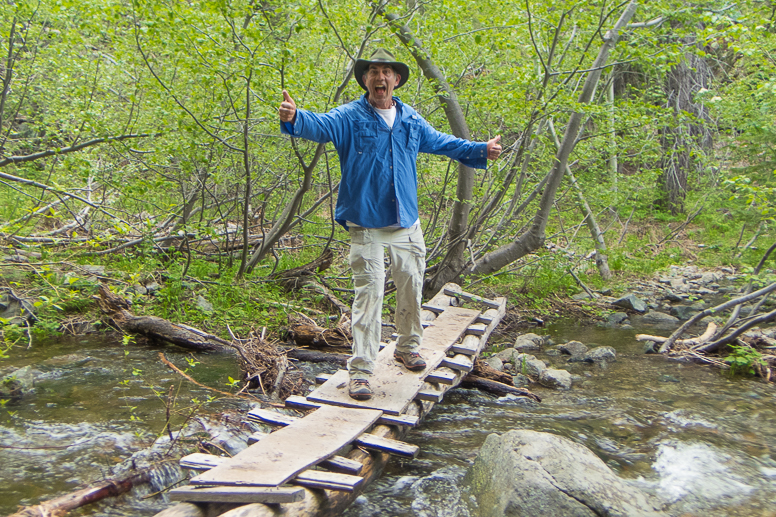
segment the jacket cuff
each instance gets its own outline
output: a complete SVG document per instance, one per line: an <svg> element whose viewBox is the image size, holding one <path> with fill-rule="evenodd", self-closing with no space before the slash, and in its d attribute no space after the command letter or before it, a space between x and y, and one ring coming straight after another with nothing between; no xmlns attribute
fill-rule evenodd
<svg viewBox="0 0 776 517"><path fill-rule="evenodd" d="M297 108L297 111L293 122L280 122L281 133L290 135L295 137L299 137L302 132L302 127L303 125L301 120L300 113L301 109Z"/></svg>

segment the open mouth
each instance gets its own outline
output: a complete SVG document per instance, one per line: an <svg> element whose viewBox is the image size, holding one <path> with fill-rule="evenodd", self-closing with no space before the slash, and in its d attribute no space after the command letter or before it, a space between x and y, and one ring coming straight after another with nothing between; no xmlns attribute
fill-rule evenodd
<svg viewBox="0 0 776 517"><path fill-rule="evenodd" d="M375 93L379 94L383 94L386 93L387 88L384 86L376 86L375 89Z"/></svg>

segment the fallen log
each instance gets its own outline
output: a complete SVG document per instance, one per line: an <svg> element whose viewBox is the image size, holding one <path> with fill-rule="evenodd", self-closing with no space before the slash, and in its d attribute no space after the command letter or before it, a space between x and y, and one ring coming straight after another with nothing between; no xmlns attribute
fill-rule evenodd
<svg viewBox="0 0 776 517"><path fill-rule="evenodd" d="M461 384L462 387L472 388L493 394L500 397L505 396L510 394L530 398L537 402L541 402L541 398L526 388L520 388L496 381L477 376L470 373L463 378Z"/></svg>
<svg viewBox="0 0 776 517"><path fill-rule="evenodd" d="M112 292L102 283L98 290L98 294L95 298L102 312L123 332L131 334L139 334L153 340L168 342L190 350L201 351L221 351L233 346L231 343L218 337L188 326L173 323L167 320L153 316L136 316L129 311L129 304L126 300Z"/></svg>
<svg viewBox="0 0 776 517"><path fill-rule="evenodd" d="M327 362L341 365L345 365L350 356L346 354L330 353L307 349L301 348L295 348L287 351L287 357L301 361L321 363L319 362Z"/></svg>
<svg viewBox="0 0 776 517"><path fill-rule="evenodd" d="M717 329L717 325L713 322L709 322L706 331L701 335L695 338L674 341L676 345L685 346L696 346L709 341L714 335ZM652 341L656 343L666 343L671 337L666 337L642 334L638 334L634 337L639 341ZM661 353L665 351L661 348Z"/></svg>
<svg viewBox="0 0 776 517"><path fill-rule="evenodd" d="M468 376L471 376L490 380L513 387L514 385L513 377L507 373L499 371L492 367L487 363L476 357L472 370Z"/></svg>
<svg viewBox="0 0 776 517"><path fill-rule="evenodd" d="M145 484L151 480L153 469L158 468L158 464L152 467L123 478L103 481L93 486L29 507L24 508L9 517L61 517L70 511L106 498L120 495L139 485ZM168 460L163 463L177 464L177 460Z"/></svg>

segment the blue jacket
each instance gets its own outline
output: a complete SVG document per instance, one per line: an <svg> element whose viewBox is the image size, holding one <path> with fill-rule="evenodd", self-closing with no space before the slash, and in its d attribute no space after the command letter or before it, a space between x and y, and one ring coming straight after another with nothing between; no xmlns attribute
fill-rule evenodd
<svg viewBox="0 0 776 517"><path fill-rule="evenodd" d="M298 108L294 123L281 123L282 133L322 143L332 141L340 156L341 178L335 216L335 220L347 229L346 220L367 228L380 228L398 223L402 227L410 227L418 218L416 158L419 152L444 155L457 160L469 167L483 169L487 168L487 144L468 141L435 130L412 108L395 97L397 112L393 128L389 127L368 102L365 94L360 99L334 109L324 114L317 114Z"/></svg>

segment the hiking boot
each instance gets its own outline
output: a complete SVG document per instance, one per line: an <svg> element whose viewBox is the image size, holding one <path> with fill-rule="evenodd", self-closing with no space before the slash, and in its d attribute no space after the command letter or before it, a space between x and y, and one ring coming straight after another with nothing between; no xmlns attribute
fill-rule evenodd
<svg viewBox="0 0 776 517"><path fill-rule="evenodd" d="M367 400L372 397L373 393L369 385L369 381L366 379L351 379L349 383L349 396L354 399L359 400Z"/></svg>
<svg viewBox="0 0 776 517"><path fill-rule="evenodd" d="M421 371L425 369L427 365L424 359L416 352L403 352L396 350L394 353L394 359L404 365L409 371Z"/></svg>

